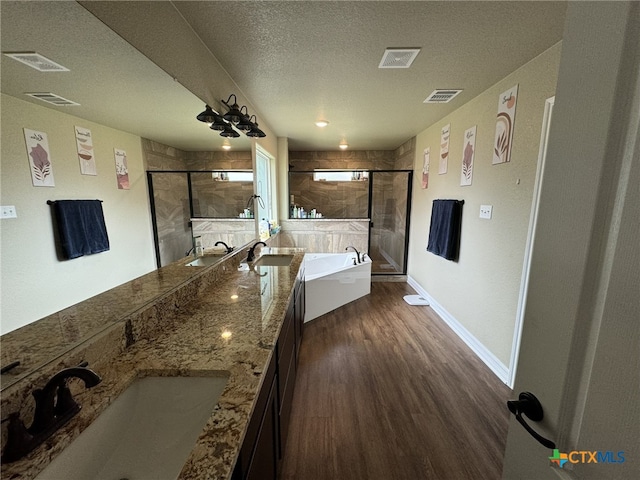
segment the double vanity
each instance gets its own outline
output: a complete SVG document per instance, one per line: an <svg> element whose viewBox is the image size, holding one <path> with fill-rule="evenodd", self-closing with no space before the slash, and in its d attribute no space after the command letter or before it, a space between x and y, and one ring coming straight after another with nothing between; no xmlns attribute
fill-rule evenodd
<svg viewBox="0 0 640 480"><path fill-rule="evenodd" d="M23 479L153 478L206 479L276 479L282 461L286 440L304 317L304 251L293 248L264 248L252 264L240 263L247 255L246 247L210 266L185 267L186 259L163 268L167 276L184 269L197 272L152 302L71 349L27 379L2 389L3 415L17 409L25 424L29 426L33 405L31 392L47 383L47 378L62 368L75 367L83 361L101 377L101 382L89 389L81 381L71 380L68 384L81 410L39 446L19 460L2 464L2 478ZM3 428L3 448L7 442L6 428Z"/></svg>

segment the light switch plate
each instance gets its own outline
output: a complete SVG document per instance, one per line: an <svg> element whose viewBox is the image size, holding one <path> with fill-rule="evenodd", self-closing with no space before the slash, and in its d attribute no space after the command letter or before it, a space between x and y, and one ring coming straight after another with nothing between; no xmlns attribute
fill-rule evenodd
<svg viewBox="0 0 640 480"><path fill-rule="evenodd" d="M485 219L491 219L492 215L492 205L481 205L480 208L480 218Z"/></svg>
<svg viewBox="0 0 640 480"><path fill-rule="evenodd" d="M7 218L17 218L17 215L15 206L10 205L12 206L1 206L0 209L0 218L4 219Z"/></svg>

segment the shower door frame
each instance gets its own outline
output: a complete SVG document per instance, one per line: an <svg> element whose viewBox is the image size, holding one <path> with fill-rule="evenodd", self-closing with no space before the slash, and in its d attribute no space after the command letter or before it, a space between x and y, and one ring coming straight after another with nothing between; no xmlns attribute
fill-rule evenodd
<svg viewBox="0 0 640 480"><path fill-rule="evenodd" d="M373 192L376 173L407 173L407 195L405 225L405 233L402 272L372 272L372 276L382 276L407 275L407 266L409 247L410 217L411 213L411 206L413 182L413 170L406 169L400 170L386 169L388 170L368 170L369 180L369 190L368 211L369 223L368 246L368 251L371 252L372 230L374 228L373 219Z"/></svg>

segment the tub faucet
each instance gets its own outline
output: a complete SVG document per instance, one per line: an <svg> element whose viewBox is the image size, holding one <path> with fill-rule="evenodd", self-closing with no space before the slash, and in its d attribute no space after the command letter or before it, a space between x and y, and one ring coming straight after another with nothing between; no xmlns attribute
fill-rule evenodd
<svg viewBox="0 0 640 480"><path fill-rule="evenodd" d="M357 262L358 264L361 263L361 259L360 254L356 248L352 246L347 246L345 249L345 251L349 249L350 248L354 250L356 254Z"/></svg>
<svg viewBox="0 0 640 480"><path fill-rule="evenodd" d="M261 241L257 242L249 249L247 257L247 262L253 262L255 258L255 248L259 245L267 246L265 242Z"/></svg>
<svg viewBox="0 0 640 480"><path fill-rule="evenodd" d="M9 415L8 436L2 456L2 462L12 462L21 458L41 444L80 411L81 407L73 398L67 383L68 378L79 378L84 381L85 387L90 388L95 386L101 382L101 378L93 371L83 366L78 366L64 369L54 375L47 383L44 388L34 390L33 395L36 403L32 425L27 430L17 411Z"/></svg>
<svg viewBox="0 0 640 480"><path fill-rule="evenodd" d="M232 252L234 247L229 247L225 242L221 241L217 241L214 245L215 246L222 245L226 248L226 252L227 254Z"/></svg>

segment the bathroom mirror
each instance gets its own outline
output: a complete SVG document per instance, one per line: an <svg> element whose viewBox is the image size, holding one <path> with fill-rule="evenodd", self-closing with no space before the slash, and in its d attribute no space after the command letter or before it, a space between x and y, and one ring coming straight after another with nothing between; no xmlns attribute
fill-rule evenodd
<svg viewBox="0 0 640 480"><path fill-rule="evenodd" d="M83 67L55 73L40 73L2 54L2 94L45 107L145 139L149 139L183 151L198 152L221 149L224 139L194 119L205 104L135 49L76 2L3 2L0 33L3 52L37 52L63 64L82 57ZM16 359L22 363L2 375L1 390L6 389L73 348L98 334L136 310L155 300L162 292L147 291L142 280L136 279L107 291L99 308L90 313L80 303L1 336L3 368ZM54 92L63 97L83 99L78 106L63 107L49 105L25 96L23 92ZM184 271L166 277L164 287L173 288L197 273L198 268L184 267ZM65 178L57 173L55 188L37 190L37 195L46 190L53 199L70 192L69 183L64 191ZM2 244L3 255L24 259L24 248L30 244ZM24 261L22 272L3 277L3 281L14 281L24 289L35 288L19 278L30 265ZM135 302L122 306L117 301L119 289L134 290ZM233 149L251 151L251 140L243 136L233 140ZM46 122L23 126L47 131ZM54 154L60 138L48 138ZM31 213L24 207L17 212L21 218L29 217ZM67 158L53 158L55 164L71 160ZM83 176L80 181L87 183L92 181L91 177ZM105 165L114 159L102 159ZM179 120L193 117L193 122ZM67 275L74 275L72 267ZM33 25L39 26L34 34ZM27 164L26 157L19 159Z"/></svg>
<svg viewBox="0 0 640 480"><path fill-rule="evenodd" d="M191 187L191 204L192 218L215 219L248 219L255 218L252 199L254 188L254 176L251 170L228 170L226 171L194 172L189 172Z"/></svg>

